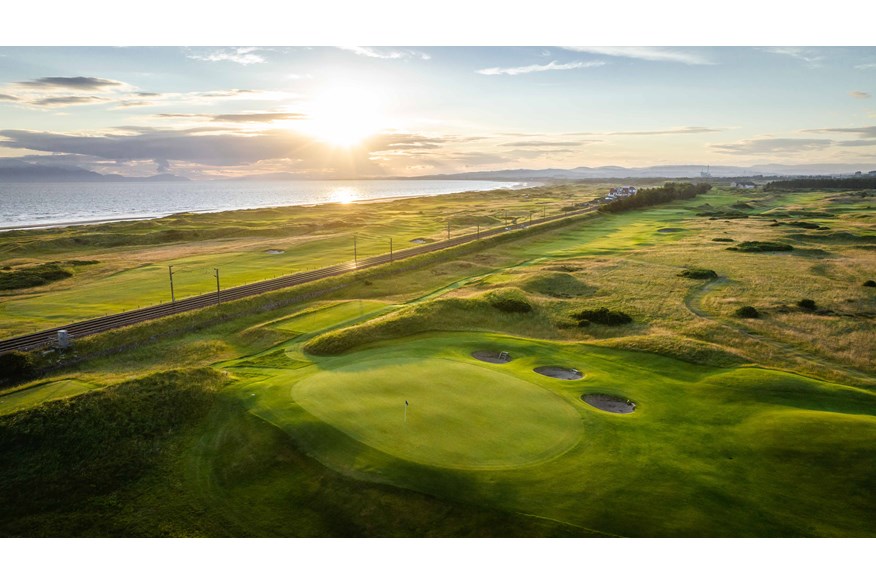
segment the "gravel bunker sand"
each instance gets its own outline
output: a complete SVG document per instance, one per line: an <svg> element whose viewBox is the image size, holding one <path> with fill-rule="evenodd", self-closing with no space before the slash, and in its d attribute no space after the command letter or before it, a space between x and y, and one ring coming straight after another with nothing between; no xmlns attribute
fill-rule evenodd
<svg viewBox="0 0 876 584"><path fill-rule="evenodd" d="M590 405L604 411L613 413L626 414L631 413L635 410L636 406L634 402L620 397L603 394L586 394L581 396L581 399Z"/></svg>
<svg viewBox="0 0 876 584"><path fill-rule="evenodd" d="M507 351L493 351L481 350L471 353L471 356L479 360L491 363L500 364L504 364L509 362L513 359Z"/></svg>
<svg viewBox="0 0 876 584"><path fill-rule="evenodd" d="M542 366L534 369L534 371L542 375L565 380L575 380L583 378L583 374L576 369L556 366Z"/></svg>
<svg viewBox="0 0 876 584"><path fill-rule="evenodd" d="M283 250L275 249L270 249L265 251L265 253L272 255L277 255L285 253Z"/></svg>

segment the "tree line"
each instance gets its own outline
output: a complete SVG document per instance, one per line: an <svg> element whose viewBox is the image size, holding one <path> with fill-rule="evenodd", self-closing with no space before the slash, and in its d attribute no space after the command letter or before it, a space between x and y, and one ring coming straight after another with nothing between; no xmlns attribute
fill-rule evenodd
<svg viewBox="0 0 876 584"><path fill-rule="evenodd" d="M699 184L667 182L661 187L652 188L639 190L635 195L615 200L603 206L602 211L615 213L633 209L657 205L675 200L691 199L710 190L712 186L707 183L697 183Z"/></svg>
<svg viewBox="0 0 876 584"><path fill-rule="evenodd" d="M764 187L764 191L794 190L801 189L872 189L876 188L876 177L833 178L829 177L817 177L815 178L804 178L775 181L770 182Z"/></svg>

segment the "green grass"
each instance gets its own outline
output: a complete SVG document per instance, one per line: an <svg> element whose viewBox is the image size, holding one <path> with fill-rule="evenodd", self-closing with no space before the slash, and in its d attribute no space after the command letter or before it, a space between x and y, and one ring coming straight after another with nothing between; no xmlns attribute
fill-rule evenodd
<svg viewBox="0 0 876 584"><path fill-rule="evenodd" d="M53 376L4 391L0 412L14 412L17 436L57 433L66 444L1 449L0 498L5 497L0 522L4 534L335 536L444 535L806 536L873 537L876 511L871 493L876 489L876 364L873 359L875 296L861 284L875 274L869 238L876 236L866 203L813 193L752 193L745 197L747 218L709 220L695 213L738 203L741 194L717 190L691 201L578 221L553 230L523 230L499 244L478 244L405 265L338 279L318 297L300 298L286 291L80 340L62 362L54 352L41 358ZM380 230L399 220L413 231L420 223L407 213L459 213L461 218L488 216L462 197L374 208L389 212ZM211 367L220 374L203 383L229 383L202 409L186 410L198 374L164 377L163 370ZM769 241L779 234L799 247L791 254L728 254L724 240ZM577 326L571 315L598 307L628 313L635 322L619 327ZM636 412L622 416L600 411L579 399L584 392L619 396L636 402ZM831 231L795 234L770 226L772 217L815 217ZM225 241L203 239L204 262L215 252L242 253L244 234ZM533 307L528 313L505 313L490 304L490 294L510 294ZM548 365L578 368L585 378L566 382L536 374L532 368ZM500 366L477 361L469 355L474 350L509 351L515 360ZM701 282L677 276L692 266L709 266L721 277ZM151 418L164 408L194 412L164 427ZM250 233L253 250L291 248ZM745 304L758 307L761 319L739 319L734 312ZM249 216L262 229L284 213L264 212ZM337 234L347 224L313 227L308 236ZM819 313L800 311L794 305L802 297L815 299ZM133 384L122 396L110 386L151 373ZM42 288L53 296L78 277ZM104 395L116 396L95 406L72 405ZM246 214L217 217L228 228ZM38 237L26 245L61 245ZM79 477L64 491L64 476ZM15 395L21 404L1 409ZM107 461L98 473L91 459ZM194 216L190 229L206 227ZM150 390L162 378L164 391ZM404 423L404 399L411 403Z"/></svg>
<svg viewBox="0 0 876 584"><path fill-rule="evenodd" d="M875 486L876 400L872 393L778 372L751 368L716 369L659 357L614 350L480 334L425 333L396 342L385 341L342 357L319 358L315 365L272 379L246 383L238 390L250 400L250 410L284 430L313 455L333 469L358 478L388 482L445 499L531 514L597 531L632 536L872 536L876 506L866 494ZM577 444L561 455L534 465L523 459L512 469L500 446L490 440L492 418L479 422L476 417L492 398L511 434L516 425L530 423L534 412L526 401L539 399L548 391L578 413ZM414 394L409 413L412 417L424 401L440 409L427 417L459 414L454 423L444 424L444 435L430 433L424 443L404 442L403 399ZM620 417L591 408L579 399L582 392L615 394L637 402L636 413ZM531 371L536 365L574 366L586 374L583 380L572 382L546 378ZM507 365L475 365L468 353L483 348L508 350L516 359ZM509 376L521 383L519 393L503 404ZM570 428L568 421L545 418L551 432ZM418 382L418 372L402 372L422 362L427 381ZM803 480L820 482L820 488L797 488ZM452 372L452 382L441 382L441 370ZM516 438L524 450L530 437L521 434ZM503 470L489 470L499 460Z"/></svg>
<svg viewBox="0 0 876 584"><path fill-rule="evenodd" d="M0 394L0 416L21 409L26 409L42 403L58 399L71 397L92 391L100 386L72 378L53 381L42 381L30 384L11 392Z"/></svg>
<svg viewBox="0 0 876 584"><path fill-rule="evenodd" d="M533 384L490 367L441 359L413 357L371 360L353 359L293 385L291 398L310 413L356 440L399 458L433 466L476 469L511 467L538 463L562 453L577 443L579 418L575 409L553 394ZM284 383L282 378L273 382L279 389ZM405 401L410 403L405 417Z"/></svg>

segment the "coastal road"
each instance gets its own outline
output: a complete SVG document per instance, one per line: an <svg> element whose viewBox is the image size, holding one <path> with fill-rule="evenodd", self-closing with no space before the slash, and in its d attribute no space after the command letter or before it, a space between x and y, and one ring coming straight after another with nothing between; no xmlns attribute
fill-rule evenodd
<svg viewBox="0 0 876 584"><path fill-rule="evenodd" d="M436 242L363 259L356 262L348 262L310 271L302 272L260 282L230 288L216 292L187 298L173 302L119 313L82 321L0 341L0 354L16 350L26 351L57 344L57 331L64 330L74 339L146 321L203 308L222 303L286 288L330 277L389 263L394 261L449 248L481 239L499 236L513 230L524 229L532 225L542 224L591 211L598 207L599 202L591 202L574 211L525 222L515 226L493 228Z"/></svg>

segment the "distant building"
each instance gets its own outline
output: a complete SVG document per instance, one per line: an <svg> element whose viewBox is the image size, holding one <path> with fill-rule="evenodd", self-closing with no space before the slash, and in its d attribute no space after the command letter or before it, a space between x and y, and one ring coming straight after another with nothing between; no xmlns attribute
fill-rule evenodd
<svg viewBox="0 0 876 584"><path fill-rule="evenodd" d="M624 186L622 187L617 187L611 188L609 193L606 197L606 199L611 200L615 200L621 198L628 197L637 194L637 188L630 186Z"/></svg>
<svg viewBox="0 0 876 584"><path fill-rule="evenodd" d="M731 187L735 188L746 189L753 189L757 187L756 183L749 181L736 181L731 183Z"/></svg>

